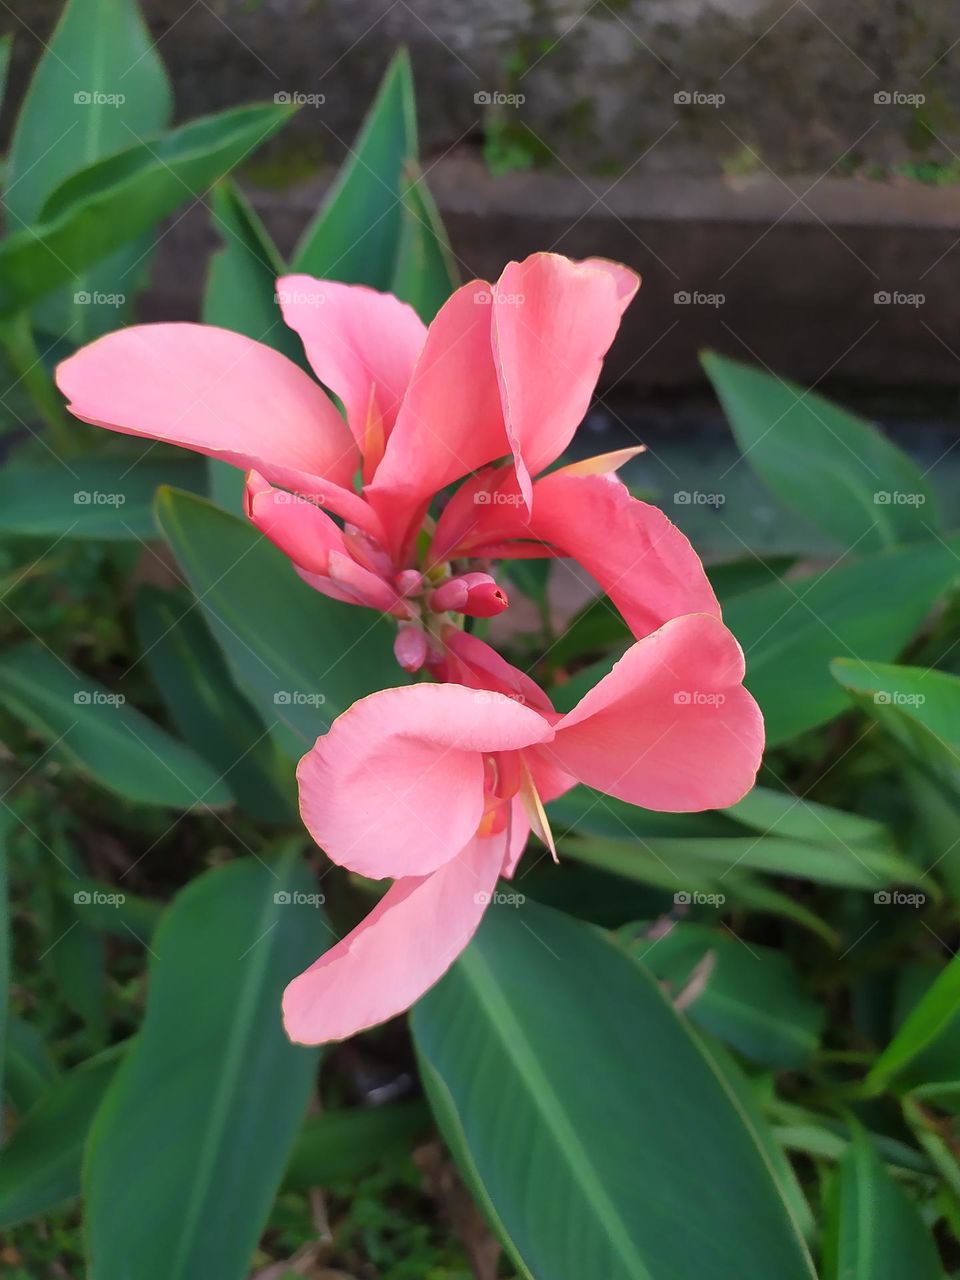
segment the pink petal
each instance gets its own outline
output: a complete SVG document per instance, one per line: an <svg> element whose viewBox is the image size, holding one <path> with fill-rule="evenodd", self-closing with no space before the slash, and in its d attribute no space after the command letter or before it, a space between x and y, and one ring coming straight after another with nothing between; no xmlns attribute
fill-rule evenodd
<svg viewBox="0 0 960 1280"><path fill-rule="evenodd" d="M533 708L552 721L560 718L546 694L532 678L511 664L487 643L476 636L449 625L443 632L443 640L448 652L452 680L475 690L487 690Z"/></svg>
<svg viewBox="0 0 960 1280"><path fill-rule="evenodd" d="M426 875L453 857L476 833L484 811L484 753L512 750L551 739L553 730L539 713L508 698L455 685L423 685L384 690L360 700L339 717L301 761L298 770L302 819L313 837L333 861L371 879Z"/></svg>
<svg viewBox="0 0 960 1280"><path fill-rule="evenodd" d="M491 287L484 281L475 281L460 288L448 299L430 326L427 339L368 495L402 539L415 510L452 481L509 452L491 343Z"/></svg>
<svg viewBox="0 0 960 1280"><path fill-rule="evenodd" d="M744 671L743 653L730 631L717 619L702 614L676 618L631 647L613 669L556 726L556 740L533 751L535 757L553 762L587 785L648 809L676 812L728 807L742 797L753 785L763 749L763 722L758 706L741 683Z"/></svg>
<svg viewBox="0 0 960 1280"><path fill-rule="evenodd" d="M510 262L499 279L494 297L493 343L506 425L516 461L521 492L529 505L531 479L557 458L568 445L587 410L602 367L602 361L617 332L627 297L628 269L594 259L579 264L557 254L537 253L520 262Z"/></svg>
<svg viewBox="0 0 960 1280"><path fill-rule="evenodd" d="M289 275L278 280L277 289L284 321L300 335L308 359L319 380L339 397L344 406L349 427L369 469L369 478L382 453L427 334L426 327L412 308L395 297L361 285L349 285L302 275Z"/></svg>
<svg viewBox="0 0 960 1280"><path fill-rule="evenodd" d="M236 333L212 326L177 323L133 326L113 332L84 347L57 367L57 385L69 400L69 410L82 420L123 433L166 441L233 463L279 481L282 468L301 472L350 488L357 465L357 453L344 423L328 397L300 368L271 348Z"/></svg>
<svg viewBox="0 0 960 1280"><path fill-rule="evenodd" d="M339 526L311 501L271 486L256 471L248 473L245 490L245 511L251 522L298 566L313 574L327 574L330 551L344 551L343 534Z"/></svg>
<svg viewBox="0 0 960 1280"><path fill-rule="evenodd" d="M441 977L472 937L495 888L506 843L506 833L475 839L431 875L397 880L369 915L349 934L288 985L282 999L286 1032L294 1042L313 1044L341 1040L404 1012Z"/></svg>
<svg viewBox="0 0 960 1280"><path fill-rule="evenodd" d="M698 611L720 617L720 608L699 558L686 537L659 509L634 498L614 476L580 475L563 470L552 472L534 484L532 515L523 506L516 480L502 467L465 482L444 511L438 523L431 555L434 559L451 555L487 555L494 548L507 559L514 552L503 544L512 539L533 539L578 562L605 590L637 638L646 635L673 617Z"/></svg>

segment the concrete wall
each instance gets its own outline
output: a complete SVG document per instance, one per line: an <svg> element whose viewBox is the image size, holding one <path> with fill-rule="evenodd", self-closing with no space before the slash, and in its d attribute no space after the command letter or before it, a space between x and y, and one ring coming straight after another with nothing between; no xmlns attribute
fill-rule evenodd
<svg viewBox="0 0 960 1280"><path fill-rule="evenodd" d="M504 163L537 162L615 176L625 170L701 174L762 169L819 173L834 165L846 169L933 157L949 161L960 148L960 10L953 0L663 0L485 0L143 0L148 21L175 81L180 113L184 116L283 91L325 95L324 106L305 110L285 138L297 144L290 168L337 156L352 135L390 52L402 41L411 48L417 75L425 148L437 152L486 133L495 159ZM60 0L13 0L17 19L4 9L1 22L17 32L12 97L40 46L21 23L41 37L49 34ZM509 101L485 103L476 97L499 94ZM877 93L904 100L876 103Z"/></svg>

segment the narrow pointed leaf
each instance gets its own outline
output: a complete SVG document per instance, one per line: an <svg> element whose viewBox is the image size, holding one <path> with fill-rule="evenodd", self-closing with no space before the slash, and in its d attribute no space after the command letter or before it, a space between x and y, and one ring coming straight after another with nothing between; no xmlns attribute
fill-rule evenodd
<svg viewBox="0 0 960 1280"><path fill-rule="evenodd" d="M411 67L406 50L400 50L389 64L376 97L319 213L304 233L292 259L292 269L318 277L363 284L385 291L391 287L402 226L401 181L405 166L417 157L416 115Z"/></svg>
<svg viewBox="0 0 960 1280"><path fill-rule="evenodd" d="M190 748L175 739L123 700L123 696L76 672L32 640L0 656L0 691L6 708L50 744L51 752L76 770L127 799L144 804L181 809L230 805L232 796L217 772Z"/></svg>

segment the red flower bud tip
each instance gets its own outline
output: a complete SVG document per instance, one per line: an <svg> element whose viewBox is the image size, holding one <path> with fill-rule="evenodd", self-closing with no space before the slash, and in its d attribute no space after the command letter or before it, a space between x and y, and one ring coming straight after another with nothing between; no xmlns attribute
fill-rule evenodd
<svg viewBox="0 0 960 1280"><path fill-rule="evenodd" d="M508 596L489 574L476 572L452 578L433 591L430 597L430 608L436 612L456 612L475 617L492 617L502 612L509 606Z"/></svg>
<svg viewBox="0 0 960 1280"><path fill-rule="evenodd" d="M400 595L406 597L416 594L422 586L423 576L417 569L405 569L397 574L395 580L396 589Z"/></svg>
<svg viewBox="0 0 960 1280"><path fill-rule="evenodd" d="M394 654L399 665L408 672L413 673L421 669L428 657L428 646L426 637L423 631L417 626L402 626L398 630L394 643Z"/></svg>

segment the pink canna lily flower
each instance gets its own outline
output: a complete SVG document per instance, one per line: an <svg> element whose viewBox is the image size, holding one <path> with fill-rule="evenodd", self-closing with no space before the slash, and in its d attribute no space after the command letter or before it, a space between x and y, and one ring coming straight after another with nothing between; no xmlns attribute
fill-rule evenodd
<svg viewBox="0 0 960 1280"><path fill-rule="evenodd" d="M334 862L364 876L395 881L370 914L349 934L288 985L283 1002L285 1027L292 1040L312 1044L344 1038L404 1011L437 980L471 939L501 875L512 876L531 827L553 848L543 805L580 781L614 797L655 810L684 811L730 806L752 787L762 751L763 731L759 708L743 686L743 655L734 637L714 616L697 614L675 618L632 646L609 674L567 715L558 714L536 684L475 638L459 633L458 672L468 683L422 684L370 694L341 715L299 764L301 813L309 831Z"/></svg>
<svg viewBox="0 0 960 1280"><path fill-rule="evenodd" d="M77 418L118 432L175 443L246 469L246 515L289 557L303 580L330 597L382 611L398 620L397 657L404 669L444 670L449 621L458 615L488 616L506 606L507 597L487 571L500 555L568 555L580 560L619 604L638 638L682 612L720 612L698 559L687 541L659 510L633 499L610 473L636 449L535 478L565 450L586 410L605 355L640 281L630 269L597 258L577 263L556 254L540 253L507 265L496 285L476 280L453 293L428 329L407 304L366 287L290 275L277 282L283 319L299 334L315 378L269 347L227 330L192 323L132 326L97 340L60 364L56 379ZM427 511L436 495L467 476L435 527ZM338 396L343 417L322 387Z"/></svg>

